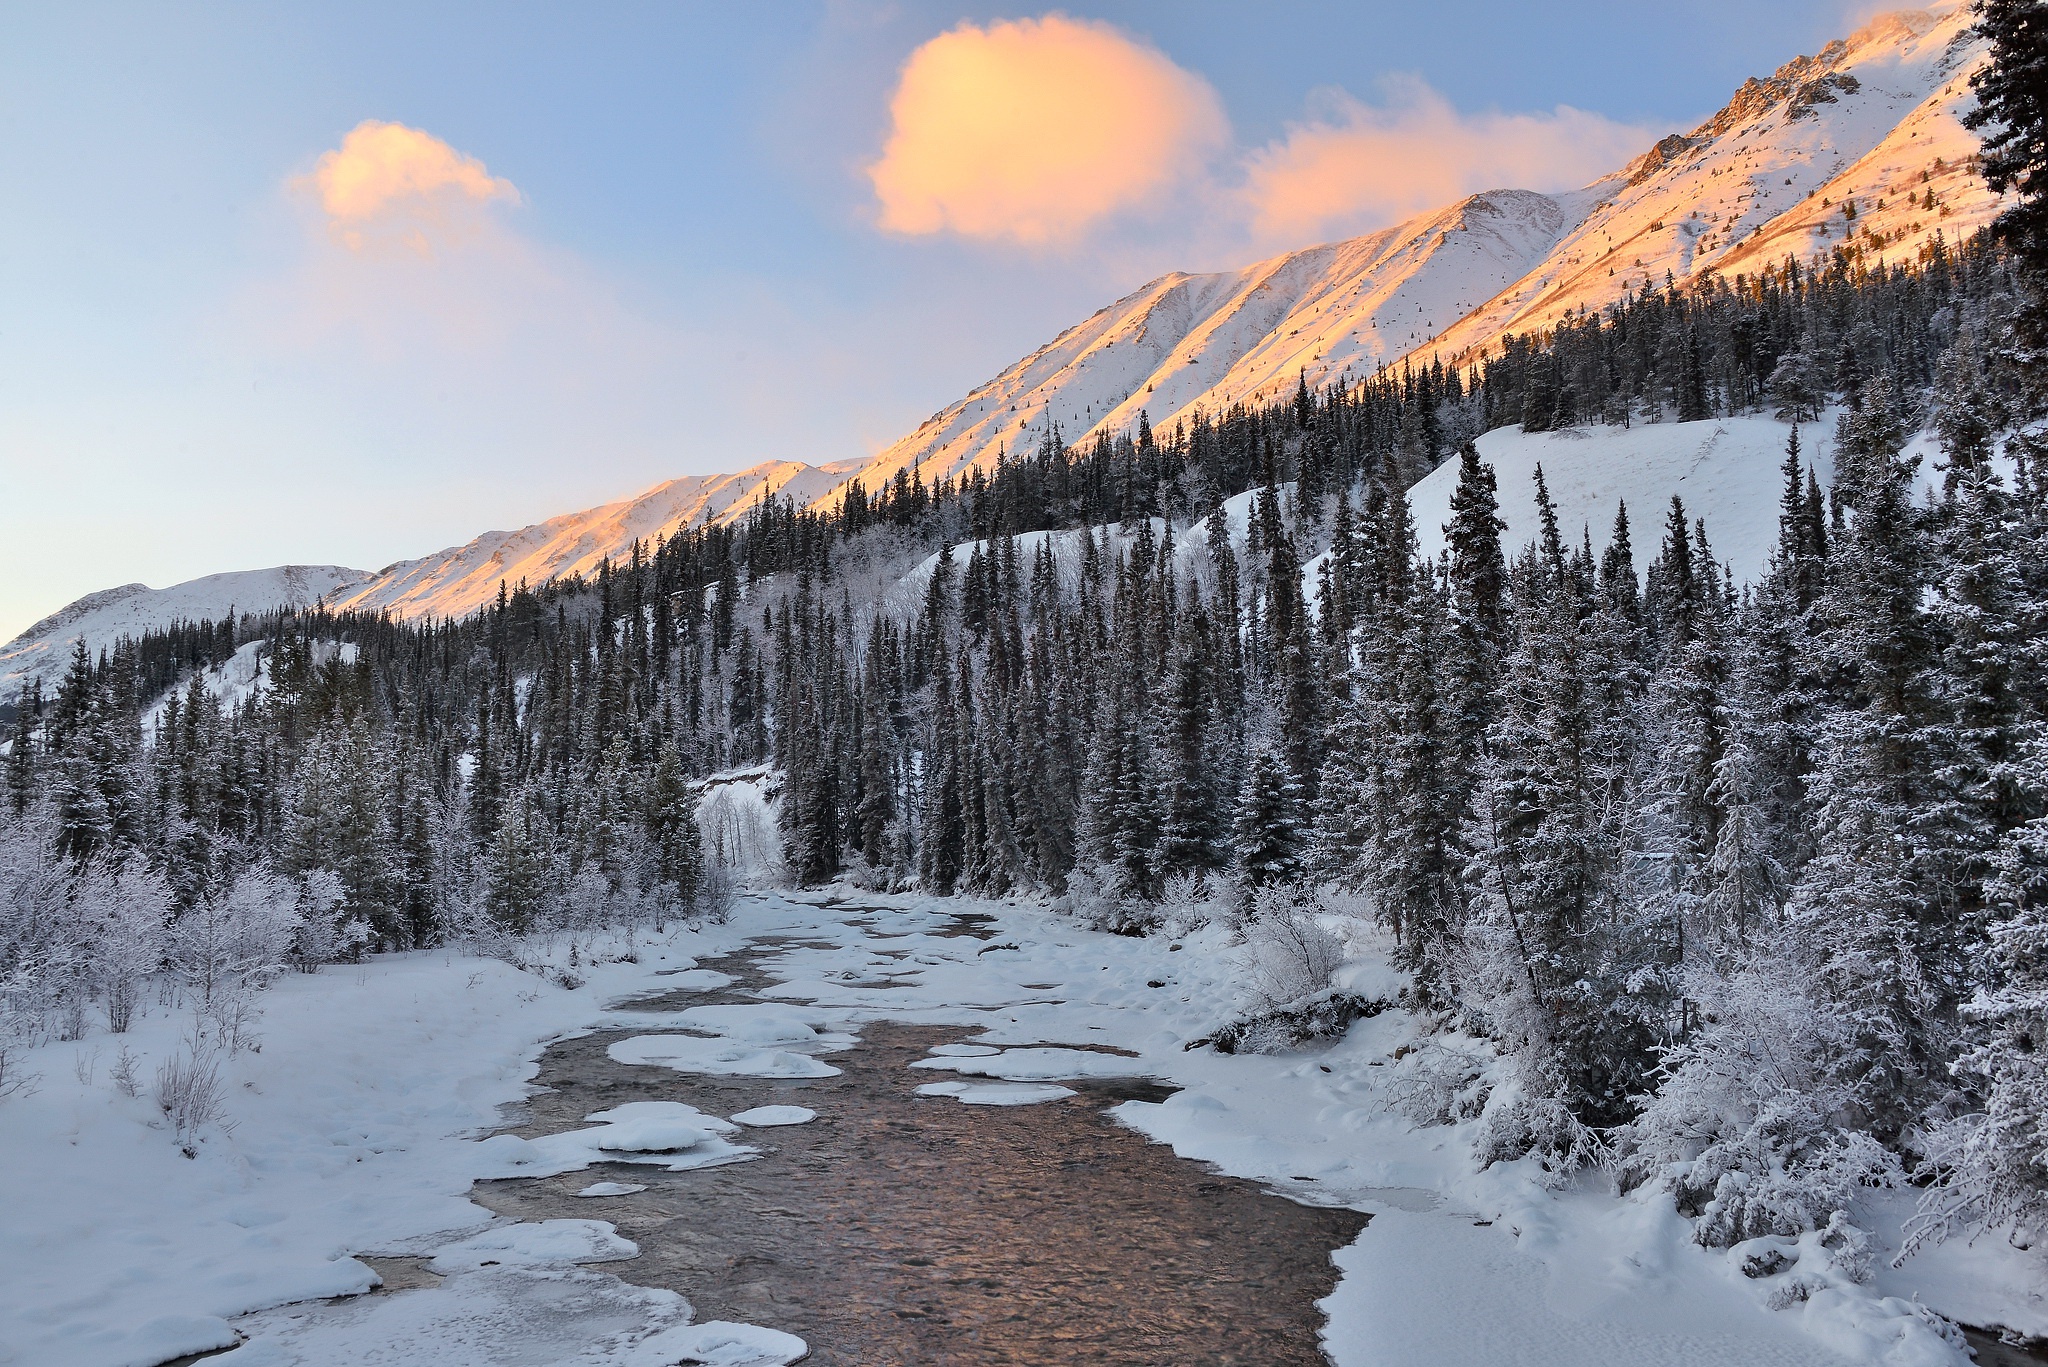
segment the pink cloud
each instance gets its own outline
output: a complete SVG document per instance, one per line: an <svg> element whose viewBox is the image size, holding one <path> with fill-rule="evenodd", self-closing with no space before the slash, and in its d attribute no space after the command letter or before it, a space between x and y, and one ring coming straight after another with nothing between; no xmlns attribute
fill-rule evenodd
<svg viewBox="0 0 2048 1367"><path fill-rule="evenodd" d="M491 176L481 160L459 152L435 135L394 122L364 120L347 134L339 147L323 154L312 173L295 184L317 199L337 237L352 250L359 251L380 240L395 240L425 254L438 237L465 235L475 226L466 220L482 205L494 201L519 202L519 192L509 180Z"/></svg>
<svg viewBox="0 0 2048 1367"><path fill-rule="evenodd" d="M1150 201L1199 170L1208 154L1227 139L1227 121L1209 84L1109 25L1053 13L1037 19L962 25L920 46L906 62L891 103L892 129L881 157L868 168L884 229L905 234L955 233L968 237L1039 245L1071 242L1100 221Z"/></svg>
<svg viewBox="0 0 2048 1367"><path fill-rule="evenodd" d="M1342 91L1320 92L1316 114L1246 158L1244 191L1255 235L1264 241L1294 244L1386 224L1493 187L1555 190L1578 187L1614 170L1652 143L1658 132L1562 105L1546 113L1462 113L1418 77L1400 76L1382 81L1383 103L1369 105Z"/></svg>

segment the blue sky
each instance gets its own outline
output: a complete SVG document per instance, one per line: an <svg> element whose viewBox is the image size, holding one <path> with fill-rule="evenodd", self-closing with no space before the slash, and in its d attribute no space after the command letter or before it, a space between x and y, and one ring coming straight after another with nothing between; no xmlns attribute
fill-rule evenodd
<svg viewBox="0 0 2048 1367"><path fill-rule="evenodd" d="M828 461L876 449L1054 333L1166 268L1215 268L1384 223L1440 193L1432 174L1560 189L1642 141L1711 113L1739 82L1849 30L1857 14L1839 4L1220 4L1182 1L1031 8L937 4L152 6L13 5L0 67L0 640L85 591L290 561L378 566L475 535L627 495L665 478L783 458ZM1100 59L1131 100L1082 121L1156 118L1107 163L1046 171L1074 193L945 181L948 71L1016 58L1027 100L1048 63ZM321 170L366 119L405 125L456 169L411 200L377 199L403 226L364 247ZM905 63L924 60L934 93L913 122ZM1043 223L1016 206L1052 200Z"/></svg>

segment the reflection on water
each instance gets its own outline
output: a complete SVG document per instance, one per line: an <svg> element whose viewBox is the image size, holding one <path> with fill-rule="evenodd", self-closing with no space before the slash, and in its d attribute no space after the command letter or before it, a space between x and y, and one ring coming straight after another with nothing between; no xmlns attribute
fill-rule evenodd
<svg viewBox="0 0 2048 1367"><path fill-rule="evenodd" d="M968 1032L955 1028L871 1024L856 1048L831 1056L842 1076L802 1082L692 1077L611 1062L605 1034L562 1042L545 1055L526 1135L577 1127L585 1114L628 1100L678 1099L723 1116L763 1104L798 1103L820 1112L815 1123L747 1134L765 1155L751 1163L673 1174L636 1165L628 1176L649 1190L613 1199L577 1199L573 1192L610 1174L596 1170L547 1179L478 1183L476 1199L507 1217L608 1219L644 1250L638 1261L607 1266L632 1283L670 1287L689 1298L701 1319L748 1320L804 1336L817 1364L1239 1364L1255 1367L1321 1363L1315 1302L1336 1283L1329 1252L1356 1237L1365 1215L1298 1205L1180 1159L1100 1113L1119 1099L1159 1100L1168 1089L1134 1079L1066 1082L1078 1094L1062 1101L1003 1109L915 1096L913 1088L934 1076L907 1064ZM759 982L744 961L708 964ZM690 995L689 1003L748 998L730 993Z"/></svg>

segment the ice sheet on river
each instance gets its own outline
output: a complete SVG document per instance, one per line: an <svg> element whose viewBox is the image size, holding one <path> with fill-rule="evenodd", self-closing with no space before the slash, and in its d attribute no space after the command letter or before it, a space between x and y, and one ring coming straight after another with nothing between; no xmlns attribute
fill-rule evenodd
<svg viewBox="0 0 2048 1367"><path fill-rule="evenodd" d="M813 1057L787 1050L762 1049L740 1041L684 1035L644 1035L613 1042L606 1051L612 1059L620 1063L664 1066L683 1073L764 1078L819 1078L839 1075L840 1070Z"/></svg>

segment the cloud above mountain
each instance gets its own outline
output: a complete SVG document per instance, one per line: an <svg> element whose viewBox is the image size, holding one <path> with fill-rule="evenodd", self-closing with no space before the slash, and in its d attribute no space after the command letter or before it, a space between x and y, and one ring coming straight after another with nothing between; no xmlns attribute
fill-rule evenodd
<svg viewBox="0 0 2048 1367"><path fill-rule="evenodd" d="M891 102L891 130L881 156L868 169L884 230L916 235L944 232L1035 247L1072 242L1102 221L1149 202L1202 171L1205 161L1228 138L1228 124L1209 83L1110 25L1053 13L1037 19L961 25L917 47L905 64Z"/></svg>
<svg viewBox="0 0 2048 1367"><path fill-rule="evenodd" d="M1540 112L1463 111L1416 75L1383 78L1373 102L1333 88L1312 93L1307 115L1263 147L1232 146L1228 119L1210 83L1140 40L1109 25L1052 13L1036 19L963 24L916 47L904 64L889 105L889 131L881 155L866 168L880 229L909 236L944 235L1032 249L1100 243L1146 208L1175 202L1198 210L1181 216L1180 233L1221 254L1298 246L1314 238L1358 233L1493 187L1560 190L1587 183L1647 147L1660 132L1564 105Z"/></svg>
<svg viewBox="0 0 2048 1367"><path fill-rule="evenodd" d="M1516 188L1549 191L1577 187L1613 170L1654 141L1659 131L1566 106L1540 113L1462 112L1417 76L1395 76L1380 82L1381 102L1371 105L1339 89L1316 92L1310 118L1291 126L1284 138L1252 152L1245 159L1243 196L1254 234L1262 241L1299 245L1314 238L1392 222L1485 189Z"/></svg>

